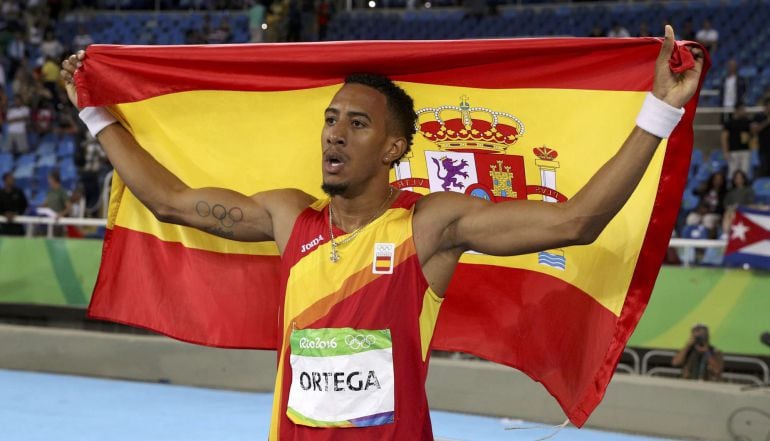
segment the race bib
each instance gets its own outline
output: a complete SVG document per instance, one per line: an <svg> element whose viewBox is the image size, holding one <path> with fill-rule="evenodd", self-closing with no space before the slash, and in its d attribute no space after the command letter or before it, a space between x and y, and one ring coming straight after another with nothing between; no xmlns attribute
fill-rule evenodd
<svg viewBox="0 0 770 441"><path fill-rule="evenodd" d="M361 427L388 424L394 422L394 384L391 330L360 330L349 328L296 329L290 337L292 378L288 402L287 417L296 424L314 427Z"/></svg>

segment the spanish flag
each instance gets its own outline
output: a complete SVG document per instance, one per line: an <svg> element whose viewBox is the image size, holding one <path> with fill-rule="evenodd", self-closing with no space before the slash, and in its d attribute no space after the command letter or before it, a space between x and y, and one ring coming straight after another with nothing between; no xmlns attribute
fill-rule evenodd
<svg viewBox="0 0 770 441"><path fill-rule="evenodd" d="M619 148L631 130L646 92L651 88L660 39L554 39L473 41L369 42L212 46L89 46L85 63L76 78L81 106L108 106L147 151L191 187L226 187L248 195L268 189L294 187L322 198L320 137L324 110L347 74L358 72L388 74L414 98L419 119L412 153L392 171L392 186L420 193L454 191L495 201L525 199L556 203L570 199ZM696 97L686 105L686 115L669 139L661 144L637 191L594 243L513 257L494 257L471 252L463 255L442 305L432 346L436 350L461 351L522 370L549 390L575 425L582 426L601 399L623 349L648 301L678 212L691 154ZM274 243L243 243L215 237L204 232L159 222L116 177L113 184L102 263L90 308L90 316L143 327L189 342L228 348L276 349L280 344L279 318L283 300L279 277L280 258ZM689 52L680 45L670 64L679 69Z"/></svg>

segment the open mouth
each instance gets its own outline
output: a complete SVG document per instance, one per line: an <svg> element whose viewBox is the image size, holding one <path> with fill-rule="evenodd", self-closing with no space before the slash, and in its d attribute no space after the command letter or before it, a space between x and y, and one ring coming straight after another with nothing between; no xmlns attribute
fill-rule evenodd
<svg viewBox="0 0 770 441"><path fill-rule="evenodd" d="M346 162L344 156L334 152L330 152L325 154L324 155L324 168L327 172L334 173L339 171Z"/></svg>

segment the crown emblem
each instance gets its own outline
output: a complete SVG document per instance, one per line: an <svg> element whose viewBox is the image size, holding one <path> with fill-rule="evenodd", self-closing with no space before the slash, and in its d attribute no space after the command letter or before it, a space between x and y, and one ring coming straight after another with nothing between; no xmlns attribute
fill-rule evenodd
<svg viewBox="0 0 770 441"><path fill-rule="evenodd" d="M503 153L509 146L513 145L524 132L524 125L519 119L510 114L481 107L470 107L468 96L461 96L459 106L442 106L435 108L424 108L417 111L418 119L416 126L417 131L428 140L438 145L441 149L450 150L482 151L494 153ZM423 115L428 115L424 121L419 121Z"/></svg>
<svg viewBox="0 0 770 441"><path fill-rule="evenodd" d="M533 148L533 152L539 159L544 160L551 161L555 160L558 156L558 152L545 146Z"/></svg>

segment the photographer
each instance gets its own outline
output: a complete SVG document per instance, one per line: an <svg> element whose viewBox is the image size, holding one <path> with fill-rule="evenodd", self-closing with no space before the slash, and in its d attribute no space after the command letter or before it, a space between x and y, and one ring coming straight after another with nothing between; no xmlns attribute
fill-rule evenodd
<svg viewBox="0 0 770 441"><path fill-rule="evenodd" d="M682 367L682 378L703 380L708 381L721 381L721 376L723 369L723 358L722 353L710 344L708 327L702 324L695 324L691 330L691 335L686 345L672 358L672 366L677 367Z"/></svg>

